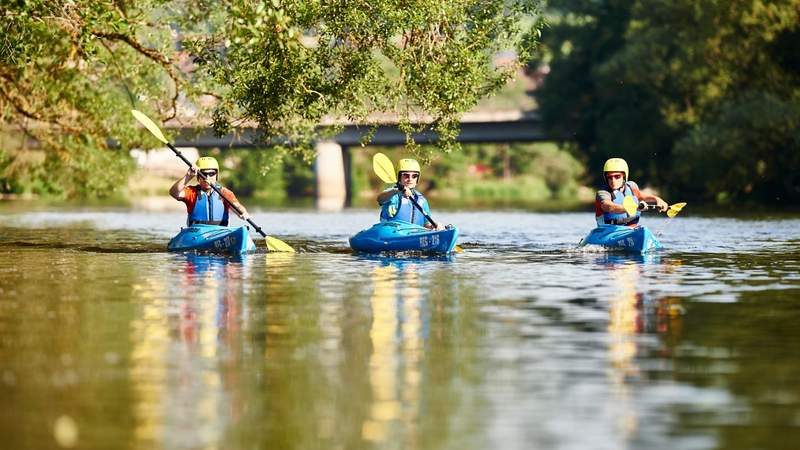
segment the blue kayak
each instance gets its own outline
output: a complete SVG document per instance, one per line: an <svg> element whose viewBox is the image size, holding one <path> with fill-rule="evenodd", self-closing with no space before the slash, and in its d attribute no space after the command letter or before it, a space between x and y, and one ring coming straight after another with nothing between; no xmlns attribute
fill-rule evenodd
<svg viewBox="0 0 800 450"><path fill-rule="evenodd" d="M591 230L587 236L580 242L579 246L592 245L598 245L610 248L623 250L629 252L641 254L654 250L660 249L663 247L648 228L643 226L633 227L613 225L604 225Z"/></svg>
<svg viewBox="0 0 800 450"><path fill-rule="evenodd" d="M361 231L349 239L350 245L354 250L368 253L414 251L429 253L452 253L458 236L458 230L454 227L449 226L444 230L437 231L427 229L421 226L401 221L387 221L378 223L367 229Z"/></svg>
<svg viewBox="0 0 800 450"><path fill-rule="evenodd" d="M256 247L245 226L237 227L231 227L212 225L196 224L182 229L176 236L171 239L168 245L168 251L197 251L237 255L255 251Z"/></svg>

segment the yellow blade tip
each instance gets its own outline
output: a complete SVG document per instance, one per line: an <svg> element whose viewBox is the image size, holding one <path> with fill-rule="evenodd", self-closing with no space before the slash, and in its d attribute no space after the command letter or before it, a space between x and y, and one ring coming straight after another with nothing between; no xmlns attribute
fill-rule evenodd
<svg viewBox="0 0 800 450"><path fill-rule="evenodd" d="M267 236L266 241L267 246L268 250L278 252L295 253L295 250L290 246L284 242L279 239L269 236Z"/></svg>
<svg viewBox="0 0 800 450"><path fill-rule="evenodd" d="M157 139L163 143L167 144L168 142L166 138L163 134L158 126L146 115L138 110L132 109L131 112L135 118L153 134Z"/></svg>
<svg viewBox="0 0 800 450"><path fill-rule="evenodd" d="M393 165L390 159L385 155L381 153L376 153L373 157L373 170L380 179L386 183L396 183L397 180Z"/></svg>

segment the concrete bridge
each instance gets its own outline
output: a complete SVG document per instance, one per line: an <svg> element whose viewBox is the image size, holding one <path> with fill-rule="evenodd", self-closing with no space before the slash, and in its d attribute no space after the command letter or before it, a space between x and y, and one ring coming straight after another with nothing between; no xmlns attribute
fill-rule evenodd
<svg viewBox="0 0 800 450"><path fill-rule="evenodd" d="M341 132L330 139L316 143L317 157L315 164L317 203L318 208L324 210L338 210L346 205L350 192L350 147L360 147L362 138L371 131L370 125L346 124ZM549 139L543 133L538 116L534 112L513 110L511 111L481 111L464 114L460 123L460 131L457 140L462 143L504 143L545 141ZM265 144L259 144L258 131L256 127L242 127L230 135L216 138L210 130L197 134L194 129L167 123L166 128L181 129L175 144L180 147L215 148L263 148ZM406 140L403 132L398 129L396 116L376 117L374 122L379 124L368 145L391 146L404 145ZM436 143L439 137L432 129L413 135L416 142L422 144Z"/></svg>

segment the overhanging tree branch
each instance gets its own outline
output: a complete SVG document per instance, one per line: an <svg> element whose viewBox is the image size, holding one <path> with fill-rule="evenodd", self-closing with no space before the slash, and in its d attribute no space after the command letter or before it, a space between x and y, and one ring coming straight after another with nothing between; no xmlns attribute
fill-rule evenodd
<svg viewBox="0 0 800 450"><path fill-rule="evenodd" d="M173 80L174 86L174 94L171 100L172 108L172 114L163 120L169 120L175 118L177 114L177 103L182 82L176 74L175 69L172 63L166 56L155 50L146 47L130 36L122 33L116 33L97 31L91 31L92 35L104 39L123 42L136 51L151 60L157 63L163 67L168 75Z"/></svg>

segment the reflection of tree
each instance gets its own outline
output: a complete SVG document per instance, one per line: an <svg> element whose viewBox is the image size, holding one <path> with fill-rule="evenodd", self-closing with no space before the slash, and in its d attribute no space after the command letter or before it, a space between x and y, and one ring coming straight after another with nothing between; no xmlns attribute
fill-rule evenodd
<svg viewBox="0 0 800 450"><path fill-rule="evenodd" d="M0 434L3 448L54 448L53 425L58 416L68 416L74 421L78 432L77 448L102 448L109 442L133 442L136 419L131 406L137 400L123 366L130 356L131 343L124 333L137 313L135 303L136 293L130 289L142 280L143 270L132 259L120 258L118 254L98 254L48 248L42 249L3 248L0 260L0 389ZM14 230L3 229L4 239L13 238ZM58 238L66 240L65 233L59 233Z"/></svg>
<svg viewBox="0 0 800 450"><path fill-rule="evenodd" d="M723 408L706 406L701 403L686 406L675 427L679 430L713 426L718 435L717 448L734 449L767 448L795 448L800 439L800 430L797 425L800 397L800 330L800 311L797 290L766 290L741 293L736 303L691 302L685 303L686 315L679 339L670 344L676 380L706 389L718 388L731 393L737 400L737 405L727 405Z"/></svg>
<svg viewBox="0 0 800 450"><path fill-rule="evenodd" d="M317 446L322 442L334 443L335 433L345 431L335 429L336 411L331 406L337 404L334 386L344 381L332 374L325 365L328 352L337 353L338 349L325 347L331 330L323 326L329 319L326 315L342 316L340 311L325 309L322 292L317 288L325 279L312 259L303 255L283 255L271 254L266 257L265 269L250 286L251 295L245 307L249 312L243 319L242 328L247 337L243 342L242 358L237 364L245 406L240 421L227 430L224 441L231 443L231 447L306 448Z"/></svg>
<svg viewBox="0 0 800 450"><path fill-rule="evenodd" d="M489 413L487 403L481 395L477 395L474 388L483 383L483 378L489 369L484 362L488 358L483 349L491 346L485 333L486 318L480 310L479 291L473 282L454 277L451 271L444 270L432 273L427 283L430 309L429 330L424 353L423 368L424 381L420 394L422 399L418 448L422 449L445 448L489 448L487 443L482 441L486 436L483 426Z"/></svg>

